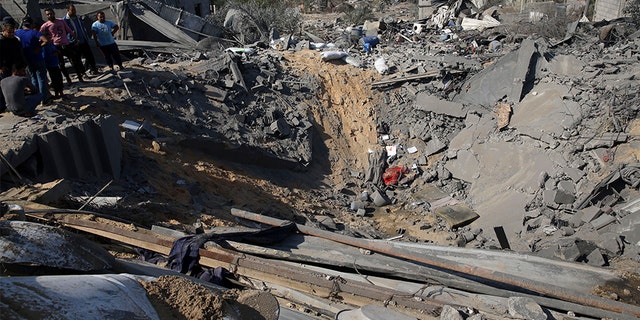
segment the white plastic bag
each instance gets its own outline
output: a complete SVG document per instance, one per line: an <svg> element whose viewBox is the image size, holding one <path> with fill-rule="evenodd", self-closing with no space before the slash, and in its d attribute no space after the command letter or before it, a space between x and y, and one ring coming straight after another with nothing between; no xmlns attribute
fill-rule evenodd
<svg viewBox="0 0 640 320"><path fill-rule="evenodd" d="M385 74L387 73L389 68L388 67L384 58L383 57L379 57L375 62L374 65L375 69L381 74Z"/></svg>

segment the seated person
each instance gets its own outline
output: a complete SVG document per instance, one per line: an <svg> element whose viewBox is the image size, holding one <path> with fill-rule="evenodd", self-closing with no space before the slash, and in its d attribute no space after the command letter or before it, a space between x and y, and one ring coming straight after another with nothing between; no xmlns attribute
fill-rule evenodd
<svg viewBox="0 0 640 320"><path fill-rule="evenodd" d="M25 76L26 75L25 66L16 65L13 68L11 76L4 78L0 81L0 86L3 98L6 103L6 108L14 114L19 116L30 117L35 115L35 110L42 100L42 94L37 92L30 79Z"/></svg>

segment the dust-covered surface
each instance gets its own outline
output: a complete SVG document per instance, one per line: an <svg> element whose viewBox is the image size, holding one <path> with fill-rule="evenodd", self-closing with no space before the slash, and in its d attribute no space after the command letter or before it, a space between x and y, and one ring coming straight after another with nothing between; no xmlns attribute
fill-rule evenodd
<svg viewBox="0 0 640 320"><path fill-rule="evenodd" d="M160 319L222 319L224 314L224 306L225 302L220 293L189 280L183 277L173 276L162 276L153 281L140 281L147 292L149 299L159 315Z"/></svg>
<svg viewBox="0 0 640 320"><path fill-rule="evenodd" d="M348 25L337 14L305 16L304 29L337 45L357 61L322 61L321 49L313 50L304 35L294 35L290 50L281 50L262 43L252 46L253 52L236 54L219 50L131 56L119 74L104 74L67 88L68 98L45 108L56 115L12 122L6 140L15 143L17 132L57 130L72 121L98 114L111 115L120 124L126 121L147 122L156 132L122 129L122 173L100 195L121 197L115 205L91 205L87 208L147 227L159 225L191 233L196 229L240 224L229 213L233 207L359 237L379 239L397 236L403 240L497 250L502 246L493 227L504 227L512 250L605 267L635 270L639 261L638 210L632 205L637 198L638 130L638 34L625 20L614 22L616 32L602 40L605 23L580 23L572 34L566 19L531 22L508 6L496 10L502 25L482 31L427 27L420 33L410 31L417 17L415 5L402 2L375 13L387 26L379 35L382 43L368 54L349 36ZM60 199L56 206L76 208L83 204L77 197L95 195L112 177L74 176L72 195ZM601 296L637 304L638 288L614 285L598 292ZM406 169L403 183L388 185L381 179L386 168ZM170 279L162 287L171 310L188 298L168 289ZM46 179L33 175L33 164L25 163L20 172L32 179ZM457 225L451 213L478 213ZM380 73L375 63L384 57L387 69ZM183 310L171 317L200 318ZM215 307L218 300L212 298L201 302ZM0 120L9 121L11 116L5 113Z"/></svg>

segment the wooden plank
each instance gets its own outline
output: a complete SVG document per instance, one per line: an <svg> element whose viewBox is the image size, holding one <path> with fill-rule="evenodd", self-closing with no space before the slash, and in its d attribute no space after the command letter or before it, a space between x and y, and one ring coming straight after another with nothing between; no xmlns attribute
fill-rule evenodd
<svg viewBox="0 0 640 320"><path fill-rule="evenodd" d="M209 267L223 266L234 272L257 278L262 278L284 285L305 289L310 293L316 294L320 293L326 296L348 301L360 306L374 302L379 303L386 301L391 302L398 306L418 310L431 316L438 315L440 310L440 304L435 304L429 299L414 300L412 296L402 292L378 287L365 283L343 279L338 276L305 270L301 267L280 262L256 257L220 248L200 249L200 264ZM44 215L30 215L42 219L54 219L65 226L118 241L164 254L168 254L172 245L171 237L160 235L145 229L128 227L122 223L101 218L101 222L92 221L93 217L89 216L82 219L74 215L54 214Z"/></svg>
<svg viewBox="0 0 640 320"><path fill-rule="evenodd" d="M297 225L298 230L303 233L320 237L334 241L367 249L392 256L422 263L453 272L469 275L499 284L538 293L544 296L551 297L585 306L617 313L616 317L631 319L635 317L640 317L640 307L617 301L609 300L592 294L591 290L585 291L572 290L549 281L549 277L530 279L507 273L502 270L496 270L476 265L482 259L478 257L467 263L459 263L450 261L435 255L431 256L409 251L395 246L391 242L378 241L354 238L322 230L301 225ZM285 221L237 209L232 209L232 215L239 217L273 225L282 225ZM507 261L505 267L511 269Z"/></svg>

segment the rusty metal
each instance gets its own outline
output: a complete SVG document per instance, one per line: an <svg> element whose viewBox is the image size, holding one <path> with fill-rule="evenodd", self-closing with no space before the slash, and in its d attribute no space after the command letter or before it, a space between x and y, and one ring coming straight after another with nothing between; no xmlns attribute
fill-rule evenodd
<svg viewBox="0 0 640 320"><path fill-rule="evenodd" d="M634 317L640 317L640 307L627 304L618 301L608 300L591 294L572 291L556 285L528 279L524 279L500 272L465 264L455 263L433 256L424 256L415 254L383 242L375 242L364 239L358 239L302 225L296 225L301 233L318 237L370 250L390 256L407 259L451 271L471 275L498 283L517 287L538 293L542 295L576 303L582 305L611 311L620 314L618 318L632 318L624 315L630 315ZM238 209L231 209L232 215L242 218L270 225L281 225L289 222Z"/></svg>

